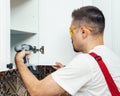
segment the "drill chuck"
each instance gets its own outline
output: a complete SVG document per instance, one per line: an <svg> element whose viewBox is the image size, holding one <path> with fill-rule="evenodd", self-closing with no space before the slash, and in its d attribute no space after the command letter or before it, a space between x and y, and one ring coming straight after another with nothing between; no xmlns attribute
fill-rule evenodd
<svg viewBox="0 0 120 96"><path fill-rule="evenodd" d="M30 45L24 44L20 45L14 47L16 48L14 48L16 52L21 52L23 50L28 51L32 51L33 49L34 48ZM27 63L27 59L26 56L22 59L24 59L24 63Z"/></svg>
<svg viewBox="0 0 120 96"><path fill-rule="evenodd" d="M32 51L33 49L34 48L30 45L24 44L20 45L14 47L16 48L14 48L16 52L19 52L23 50L28 51Z"/></svg>

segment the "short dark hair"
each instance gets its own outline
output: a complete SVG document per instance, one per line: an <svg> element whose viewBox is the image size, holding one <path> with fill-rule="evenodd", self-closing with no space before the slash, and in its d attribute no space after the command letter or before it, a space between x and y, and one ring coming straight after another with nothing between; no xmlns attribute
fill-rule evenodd
<svg viewBox="0 0 120 96"><path fill-rule="evenodd" d="M104 32L105 24L105 19L103 14L101 10L96 7L92 6L84 6L86 7L82 7L73 11L72 14L73 19L74 17L74 21L79 21L79 26L83 25L87 25L94 28L93 33L103 33Z"/></svg>

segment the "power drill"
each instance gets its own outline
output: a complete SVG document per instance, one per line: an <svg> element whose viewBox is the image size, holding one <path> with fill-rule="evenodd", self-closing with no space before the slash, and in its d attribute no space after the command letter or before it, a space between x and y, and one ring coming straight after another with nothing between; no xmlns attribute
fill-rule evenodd
<svg viewBox="0 0 120 96"><path fill-rule="evenodd" d="M16 48L14 48L16 52L21 52L23 50L28 51L32 51L33 49L34 48L30 45L24 44L20 45L14 47ZM24 59L24 63L27 63L27 59L26 56L22 59Z"/></svg>
<svg viewBox="0 0 120 96"><path fill-rule="evenodd" d="M21 45L15 46L15 48L14 48L16 52L21 52L22 50L29 51L33 51L34 54L35 52L34 51L38 49L32 47L31 45L23 44ZM39 74L40 74L37 68L33 68L33 66L29 65L28 68L37 78L39 78ZM27 59L26 56L23 58L24 60L25 65L27 63Z"/></svg>

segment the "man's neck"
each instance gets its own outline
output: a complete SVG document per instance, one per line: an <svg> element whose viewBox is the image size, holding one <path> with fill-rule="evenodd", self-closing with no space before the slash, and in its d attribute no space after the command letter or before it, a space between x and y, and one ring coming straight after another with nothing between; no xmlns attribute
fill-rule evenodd
<svg viewBox="0 0 120 96"><path fill-rule="evenodd" d="M95 40L90 40L86 45L84 48L84 53L89 53L89 51L93 49L97 46L102 45L104 45L103 38L98 38Z"/></svg>

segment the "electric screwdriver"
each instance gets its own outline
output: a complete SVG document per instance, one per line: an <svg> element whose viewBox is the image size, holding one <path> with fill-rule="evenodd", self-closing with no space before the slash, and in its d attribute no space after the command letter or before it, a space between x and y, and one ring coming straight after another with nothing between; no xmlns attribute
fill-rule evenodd
<svg viewBox="0 0 120 96"><path fill-rule="evenodd" d="M16 52L21 52L23 50L28 51L32 51L33 49L34 48L30 45L24 44L20 45L14 47L16 48L14 48ZM27 63L27 59L26 56L22 59L24 59L24 63Z"/></svg>
<svg viewBox="0 0 120 96"><path fill-rule="evenodd" d="M16 52L21 52L22 50L29 51L33 51L33 54L35 50L35 53L37 49L32 47L31 45L23 44L21 45L15 46L15 48L14 48ZM39 72L37 68L36 69L36 66L34 70L33 66L29 65L28 68L38 79L40 73ZM27 63L27 59L26 56L22 59L24 59L24 63Z"/></svg>

